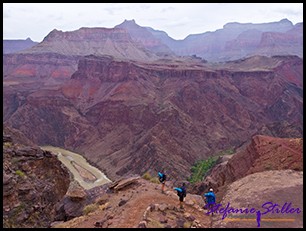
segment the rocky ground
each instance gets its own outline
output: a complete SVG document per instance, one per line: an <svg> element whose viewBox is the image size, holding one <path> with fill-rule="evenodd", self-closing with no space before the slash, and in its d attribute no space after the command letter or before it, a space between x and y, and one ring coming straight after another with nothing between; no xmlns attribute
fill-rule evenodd
<svg viewBox="0 0 306 231"><path fill-rule="evenodd" d="M230 185L226 194L221 201L222 206L226 206L229 202L231 207L236 208L252 208L259 209L262 213L266 212L268 207L271 211L261 216L260 227L263 228L302 228L303 226L303 171L285 170L274 170L255 173L236 181ZM228 214L228 218L239 218L231 221L226 219L222 220L223 215L219 214L213 218L213 228L257 228L256 215L254 214L237 214ZM272 203L262 207L263 204L268 202ZM297 207L302 211L301 213L297 213ZM276 205L274 209L271 208L275 203Z"/></svg>
<svg viewBox="0 0 306 231"><path fill-rule="evenodd" d="M70 180L70 175L68 171L52 153L42 150L36 146L28 146L15 143L11 136L7 135L3 135L3 228L22 228L47 227L54 218L55 214L54 206L65 194L68 188ZM20 135L19 139L24 140Z"/></svg>
<svg viewBox="0 0 306 231"><path fill-rule="evenodd" d="M161 193L161 185L149 181L139 177L133 177L133 182L121 188L117 186L112 188L101 194L96 200L96 204L99 204L98 208L93 212L83 216L77 217L66 222L57 222L53 223L52 227L61 228L92 228L96 227L111 228L129 228L146 227L151 228L155 227L160 228L164 227L173 228L179 228L198 227L206 228L211 227L211 218L204 213L207 211L202 209L203 203L201 196L192 194L186 194L184 210L179 208L179 201L171 183L167 181L165 193Z"/></svg>

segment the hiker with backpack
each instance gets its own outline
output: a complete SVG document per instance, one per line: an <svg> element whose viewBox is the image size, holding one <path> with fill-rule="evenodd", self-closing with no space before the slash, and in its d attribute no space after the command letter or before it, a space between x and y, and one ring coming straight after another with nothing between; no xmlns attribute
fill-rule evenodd
<svg viewBox="0 0 306 231"><path fill-rule="evenodd" d="M210 188L209 192L204 194L205 199L206 203L205 207L209 210L212 210L214 205L216 202L216 197L214 193L212 188ZM214 214L211 211L212 215Z"/></svg>
<svg viewBox="0 0 306 231"><path fill-rule="evenodd" d="M182 210L184 208L183 205L184 198L186 197L186 187L184 182L180 188L175 188L176 191L177 189L177 194L179 197L179 205Z"/></svg>
<svg viewBox="0 0 306 231"><path fill-rule="evenodd" d="M161 192L164 193L164 190L166 178L166 174L164 173L158 172L159 180L162 185L161 188Z"/></svg>

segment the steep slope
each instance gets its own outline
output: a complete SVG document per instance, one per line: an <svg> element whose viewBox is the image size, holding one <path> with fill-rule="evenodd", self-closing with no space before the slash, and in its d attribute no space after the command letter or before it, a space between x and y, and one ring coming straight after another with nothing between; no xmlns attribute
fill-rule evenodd
<svg viewBox="0 0 306 231"><path fill-rule="evenodd" d="M207 190L208 187L212 187L216 189L217 194L219 198L222 198L227 188L231 183L251 174L258 172L262 172L272 170L285 170L289 169L297 171L303 171L303 138L280 138L258 135L253 137L250 143L233 155L214 167L205 179L205 180L197 185L194 192L200 193L199 192Z"/></svg>
<svg viewBox="0 0 306 231"><path fill-rule="evenodd" d="M36 146L26 146L15 142L13 137L5 133L3 136L3 228L27 228L48 227L54 221L55 215L55 205L65 194L68 188L70 181L70 176L68 170L62 166L60 161L52 153L43 151ZM21 134L18 139L21 140L23 139ZM23 143L28 143L26 139Z"/></svg>
<svg viewBox="0 0 306 231"><path fill-rule="evenodd" d="M115 28L121 28L127 30L130 35L132 39L138 43L140 43L147 49L157 54L164 55L174 55L173 51L164 43L160 41L157 37L152 34L150 30L149 31L146 27L142 27L136 24L135 20L125 20L124 22L114 27Z"/></svg>
<svg viewBox="0 0 306 231"><path fill-rule="evenodd" d="M22 53L29 54L54 53L71 56L100 55L110 55L121 59L138 60L150 60L155 59L158 57L143 48L140 43L134 42L126 30L118 28L86 28L84 27L74 31L63 32L55 29L48 34L41 43Z"/></svg>
<svg viewBox="0 0 306 231"><path fill-rule="evenodd" d="M78 57L75 57L53 53L54 52L36 54L30 53L31 47L27 53L22 53L7 54L3 56L3 84L9 87L13 87L17 85L23 85L24 88L31 89L35 89L42 84L45 85L55 85L59 84L68 80L71 76L77 69Z"/></svg>
<svg viewBox="0 0 306 231"><path fill-rule="evenodd" d="M294 55L298 55L299 57L303 57L303 49L301 49L303 46L303 23L298 23L291 29L285 32L264 32L261 37L260 43L258 44L258 48L252 53L254 54L267 55L273 54L274 55L287 55L289 54Z"/></svg>
<svg viewBox="0 0 306 231"><path fill-rule="evenodd" d="M13 109L7 104L8 111L12 111L12 115L7 115L5 123L21 131L38 144L60 146L81 153L104 172L112 179L130 173L142 174L147 171L156 171L166 168L176 178L181 179L190 176L190 168L197 160L206 158L222 150L237 147L255 134L265 134L283 137L302 137L302 88L294 84L292 80L302 79L302 71L301 59L294 57L289 58L290 66L284 57L263 58L264 62L260 57L216 66L194 60L182 62L166 60L152 63L128 62L108 57L87 56L79 61L78 71L73 74L71 79L58 89L43 89L28 94L23 104ZM290 75L281 75L283 67L287 65L291 67ZM4 103L9 96L5 95ZM14 94L9 97L14 100Z"/></svg>
<svg viewBox="0 0 306 231"><path fill-rule="evenodd" d="M182 45L181 40L176 40L170 37L165 31L157 30L154 29L150 27L144 27L149 31L150 31L152 35L166 45L170 48L172 52L176 50L176 49Z"/></svg>

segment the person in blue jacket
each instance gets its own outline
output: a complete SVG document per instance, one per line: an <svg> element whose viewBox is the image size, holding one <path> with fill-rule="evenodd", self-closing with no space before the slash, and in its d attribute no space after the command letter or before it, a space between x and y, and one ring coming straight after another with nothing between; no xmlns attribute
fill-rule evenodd
<svg viewBox="0 0 306 231"><path fill-rule="evenodd" d="M216 197L214 193L212 188L210 188L209 192L204 194L204 197L205 195L207 205L206 206L208 210L212 209L214 205L216 202ZM212 214L213 216L213 213Z"/></svg>

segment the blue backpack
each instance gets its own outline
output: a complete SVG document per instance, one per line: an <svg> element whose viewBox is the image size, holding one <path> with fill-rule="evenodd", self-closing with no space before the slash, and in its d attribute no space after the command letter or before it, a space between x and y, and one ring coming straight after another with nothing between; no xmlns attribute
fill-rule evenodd
<svg viewBox="0 0 306 231"><path fill-rule="evenodd" d="M164 182L166 179L166 175L162 173L158 172L159 180L160 182Z"/></svg>
<svg viewBox="0 0 306 231"><path fill-rule="evenodd" d="M186 191L185 187L181 187L179 188L175 188L177 191L177 195L180 197L186 197Z"/></svg>

